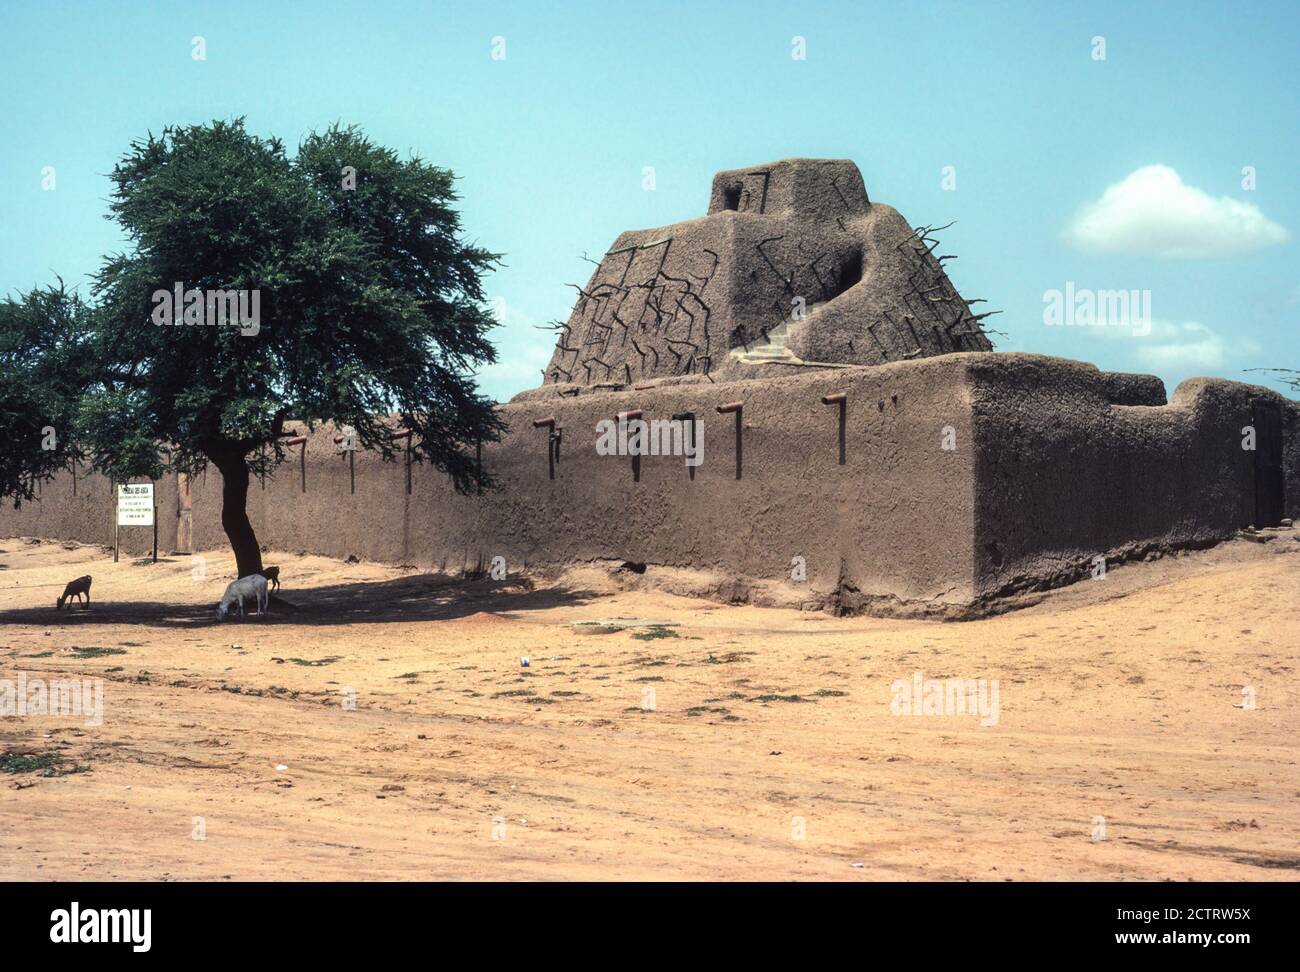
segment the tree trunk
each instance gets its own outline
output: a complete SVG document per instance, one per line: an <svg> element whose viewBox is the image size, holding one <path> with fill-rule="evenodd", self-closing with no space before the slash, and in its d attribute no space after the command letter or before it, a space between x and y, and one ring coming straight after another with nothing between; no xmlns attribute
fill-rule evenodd
<svg viewBox="0 0 1300 972"><path fill-rule="evenodd" d="M247 464L243 453L227 452L215 452L208 455L223 477L222 506L222 524L236 557L238 577L242 577L261 572L263 566L259 544L247 515L246 505L250 478Z"/></svg>

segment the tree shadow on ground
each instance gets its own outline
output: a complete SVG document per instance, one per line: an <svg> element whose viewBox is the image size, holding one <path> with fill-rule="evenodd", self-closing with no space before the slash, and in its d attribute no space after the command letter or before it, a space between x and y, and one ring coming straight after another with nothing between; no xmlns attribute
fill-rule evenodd
<svg viewBox="0 0 1300 972"><path fill-rule="evenodd" d="M88 608L38 607L0 611L0 624L76 628L83 625L130 624L169 628L195 628L221 625L232 627L250 624L327 626L351 624L453 620L481 612L498 613L532 611L583 604L599 596L599 592L558 587L537 588L527 578L511 577L504 580L454 578L445 575L419 574L382 581L345 583L302 590L271 592L267 615L257 616L245 601L245 616L240 618L237 607L224 623L215 619L216 602L200 604L173 604L151 601L95 602Z"/></svg>

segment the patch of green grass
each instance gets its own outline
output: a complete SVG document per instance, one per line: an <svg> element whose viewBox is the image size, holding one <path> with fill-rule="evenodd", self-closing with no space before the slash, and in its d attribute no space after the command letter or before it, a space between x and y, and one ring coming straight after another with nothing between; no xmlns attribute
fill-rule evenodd
<svg viewBox="0 0 1300 972"><path fill-rule="evenodd" d="M119 648L110 648L94 646L73 646L71 650L74 656L78 658L91 658L111 655L126 654L125 649Z"/></svg>
<svg viewBox="0 0 1300 972"><path fill-rule="evenodd" d="M52 650L49 650L32 654L23 657L36 658L47 658L52 656L56 653Z"/></svg>
<svg viewBox="0 0 1300 972"><path fill-rule="evenodd" d="M745 661L747 656L754 654L751 652L743 652L735 651L723 655L719 657L711 653L704 659L702 663L707 664L730 664Z"/></svg>
<svg viewBox="0 0 1300 972"><path fill-rule="evenodd" d="M51 771L47 771L43 776L56 777L90 772L91 767L84 765L79 765L68 768L60 767Z"/></svg>
<svg viewBox="0 0 1300 972"><path fill-rule="evenodd" d="M663 682L664 678L660 676L643 676L633 679L634 682Z"/></svg>
<svg viewBox="0 0 1300 972"><path fill-rule="evenodd" d="M729 714L730 710L724 707L719 707L703 705L688 708L686 711L687 716L694 717L710 713L725 715Z"/></svg>
<svg viewBox="0 0 1300 972"><path fill-rule="evenodd" d="M571 690L556 690L551 693L552 696L567 697L577 696L581 694L580 692Z"/></svg>
<svg viewBox="0 0 1300 972"><path fill-rule="evenodd" d="M651 640L663 638L680 638L678 633L668 628L660 626L652 626L645 631L633 633L631 637L638 640Z"/></svg>
<svg viewBox="0 0 1300 972"><path fill-rule="evenodd" d="M753 702L805 702L812 701L797 694L787 695L773 694L766 694L755 697L749 701Z"/></svg>
<svg viewBox="0 0 1300 972"><path fill-rule="evenodd" d="M12 774L38 771L55 767L61 760L57 754L20 754L7 752L0 755L0 771Z"/></svg>
<svg viewBox="0 0 1300 972"><path fill-rule="evenodd" d="M90 771L88 766L75 766L68 768L63 767L63 756L54 753L32 754L5 752L0 755L0 771L11 774L39 772L42 777L56 777Z"/></svg>
<svg viewBox="0 0 1300 972"><path fill-rule="evenodd" d="M556 700L551 698L544 697L536 695L531 689L517 689L515 690L504 690L493 694L493 698L511 697L526 703L535 704L555 704Z"/></svg>
<svg viewBox="0 0 1300 972"><path fill-rule="evenodd" d="M328 656L320 659L312 659L292 658L286 659L289 661L300 666L311 667L319 667L331 664L342 659L342 656Z"/></svg>
<svg viewBox="0 0 1300 972"><path fill-rule="evenodd" d="M822 697L841 697L849 695L845 691L826 689L820 689L813 693L815 696Z"/></svg>

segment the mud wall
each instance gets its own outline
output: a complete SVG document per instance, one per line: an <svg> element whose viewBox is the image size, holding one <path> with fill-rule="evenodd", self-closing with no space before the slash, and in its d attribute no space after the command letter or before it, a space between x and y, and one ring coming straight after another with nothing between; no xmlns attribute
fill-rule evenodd
<svg viewBox="0 0 1300 972"><path fill-rule="evenodd" d="M724 596L770 591L779 599L887 610L900 607L943 613L1011 591L1063 583L1085 576L1097 555L1113 561L1157 549L1204 545L1229 536L1254 518L1254 454L1240 448L1256 400L1276 402L1282 411L1285 515L1300 516L1300 405L1261 387L1205 378L1184 382L1167 405L1116 405L1115 379L1084 363L1032 355L968 353L884 365L797 372L790 377L718 383L695 377L670 379L643 391L534 389L500 408L511 429L502 442L484 446L484 466L499 480L499 489L472 496L455 495L446 476L420 464L395 463L383 463L376 452L340 453L329 426L319 427L264 484L254 480L249 492L249 515L264 548L463 572L484 569L499 555L511 571L611 560L698 571ZM70 478L60 477L20 511L0 510L0 536L30 535L108 544L112 541L112 494L102 477L82 478L73 498ZM692 410L704 423L703 460L692 478L682 456L644 456L636 482L631 457L597 455L597 423L633 408L650 420ZM193 482L192 550L229 549L220 525L221 477L211 468ZM158 484L161 552L176 549L177 488L172 479ZM548 472L547 431L531 424L554 415L563 437L553 479ZM736 479L735 416L714 411L718 404L742 400L742 475ZM131 556L148 552L149 530L123 530L124 548ZM821 404L822 395L845 392L844 465L840 465L839 407ZM806 562L806 581L791 577L795 557Z"/></svg>
<svg viewBox="0 0 1300 972"><path fill-rule="evenodd" d="M320 426L308 439L304 493L298 446L264 488L254 480L249 496L250 515L260 541L272 549L429 566L456 572L483 568L500 555L510 568L548 568L604 559L713 572L722 588L758 581L790 583L793 557L805 557L807 580L786 592L796 597L802 588L813 601L846 586L872 598L944 605L965 603L972 594L973 468L964 361L950 357L878 367L808 372L784 379L671 385L648 390L539 396L501 407L511 429L502 442L484 447L484 465L500 482L497 492L457 497L445 476L415 463L408 495L404 462L385 464L376 453L355 453L356 493L350 491L349 461L333 442L334 429ZM682 457L644 456L637 483L629 457L596 454L597 422L639 408L647 421L693 410L704 423L703 458L692 479ZM194 484L194 544L197 549L225 547L219 520L221 477L213 468ZM560 459L549 479L546 430L532 427L532 419L554 415L561 430ZM743 400L742 478L735 479L735 415L715 413L717 404ZM839 465L839 409L821 403L822 395L845 391L845 464ZM956 448L941 449L942 427L952 425Z"/></svg>
<svg viewBox="0 0 1300 972"><path fill-rule="evenodd" d="M72 472L66 472L43 484L37 498L14 510L12 500L0 500L0 537L24 536L110 545L114 543L114 489L108 478L82 470L77 473L75 491ZM177 522L177 491L175 477L167 477L155 484L160 556L175 549ZM153 530L143 527L123 527L120 533L123 555L142 556L151 552L153 543Z"/></svg>
<svg viewBox="0 0 1300 972"><path fill-rule="evenodd" d="M1259 400L1278 403L1282 411L1286 516L1300 514L1300 406L1263 387L1206 378L1183 381L1167 405L1113 405L1115 378L1086 363L1031 355L972 355L970 379L977 456L975 561L977 595L987 597L1012 590L1064 583L1087 575L1097 555L1113 561L1159 549L1208 545L1254 522L1255 453L1242 449L1243 427L1252 424L1252 404Z"/></svg>

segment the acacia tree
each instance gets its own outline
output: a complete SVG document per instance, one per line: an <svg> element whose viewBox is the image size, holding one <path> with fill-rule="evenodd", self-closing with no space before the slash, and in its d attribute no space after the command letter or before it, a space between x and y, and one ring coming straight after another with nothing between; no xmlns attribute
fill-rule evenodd
<svg viewBox="0 0 1300 972"><path fill-rule="evenodd" d="M90 365L85 350L89 341L91 308L60 280L57 285L33 290L0 300L0 496L11 498L16 506L35 497L38 484L73 466L82 456L74 433L79 400L89 381Z"/></svg>
<svg viewBox="0 0 1300 972"><path fill-rule="evenodd" d="M195 473L211 462L223 477L222 524L234 551L240 577L262 570L260 549L245 508L250 475L266 473L285 457L280 440L287 420L352 425L358 444L394 460L389 414L413 431L412 457L446 471L462 493L479 484L474 446L498 438L503 427L490 401L478 393L472 372L496 356L485 334L494 325L479 280L499 257L462 239L451 172L376 145L355 128L335 126L306 138L292 157L278 139L253 136L240 120L168 129L134 143L112 173L111 215L126 233L130 249L106 259L95 281L98 302L85 343L97 377L80 401L79 435L98 469L124 479L150 460L155 469Z"/></svg>

